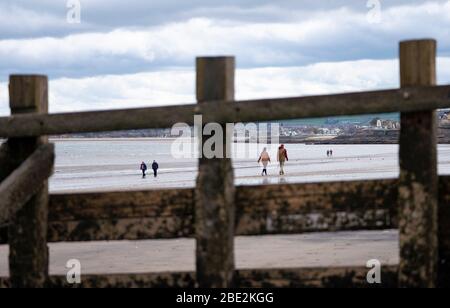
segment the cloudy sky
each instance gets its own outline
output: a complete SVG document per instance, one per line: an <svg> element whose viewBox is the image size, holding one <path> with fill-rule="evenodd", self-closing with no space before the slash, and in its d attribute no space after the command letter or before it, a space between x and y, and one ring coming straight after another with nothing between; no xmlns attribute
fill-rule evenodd
<svg viewBox="0 0 450 308"><path fill-rule="evenodd" d="M271 0L126 0L1 0L0 5L0 115L8 114L7 80L11 73L32 73L47 74L50 79L50 110L54 112L162 105L194 102L194 65L196 56L209 55L235 55L237 63L236 95L238 99L287 96L398 87L398 42L405 39L422 38L434 38L438 40L438 83L450 83L450 1L362 0ZM78 3L82 7L78 16Z"/></svg>

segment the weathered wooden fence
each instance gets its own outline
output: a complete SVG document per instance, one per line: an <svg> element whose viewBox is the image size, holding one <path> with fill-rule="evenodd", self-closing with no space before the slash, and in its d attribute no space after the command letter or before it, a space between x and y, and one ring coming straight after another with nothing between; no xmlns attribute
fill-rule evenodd
<svg viewBox="0 0 450 308"><path fill-rule="evenodd" d="M382 267L383 287L419 287L450 286L450 177L437 177L436 109L450 107L450 86L436 86L436 42L432 40L400 42L400 67L401 85L400 89L345 94L244 101L234 101L234 57L201 58L197 59L197 104L165 107L63 114L48 114L47 78L43 76L10 76L10 98L11 116L0 118L0 138L9 138L0 148L0 223L0 243L10 245L10 278L0 278L0 287L68 287L65 276L48 276L48 242L74 241L151 239L191 237L196 239L196 272L184 272L108 275L83 275L81 287L227 287L232 286L257 287L370 287L366 280L367 268L363 267L234 270L234 235L287 234L291 233L400 228L400 265ZM200 159L196 189L49 195L47 181L52 172L54 157L53 148L43 136L72 133L171 127L176 122L193 123L193 114L202 114L205 122L228 123L375 113L401 112L400 155L400 179L306 184L294 184L234 187L231 159Z"/></svg>

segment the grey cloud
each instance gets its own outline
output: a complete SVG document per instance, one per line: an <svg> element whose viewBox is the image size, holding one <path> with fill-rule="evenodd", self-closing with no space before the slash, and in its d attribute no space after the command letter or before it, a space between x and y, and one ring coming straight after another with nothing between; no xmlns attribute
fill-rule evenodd
<svg viewBox="0 0 450 308"><path fill-rule="evenodd" d="M317 1L277 1L277 7L268 5L273 1L231 1L223 2L201 0L187 1L115 1L108 0L82 1L83 9L83 31L76 31L76 35L49 38L0 40L0 80L5 80L10 73L43 73L53 78L66 77L81 77L110 74L126 74L162 70L172 67L192 67L195 56L202 55L231 54L236 56L239 68L275 66L291 66L306 65L319 62L331 62L364 59L381 59L396 58L398 41L409 38L433 37L439 40L439 55L450 55L450 37L448 31L450 24L449 12L424 12L412 4L400 10L395 5L409 4L413 1L382 1L384 21L380 24L372 25L367 22L364 15L365 1L330 1L326 3ZM12 6L10 1L0 4L1 8L25 8L44 15L41 25L57 23L53 17L62 12L65 24L65 0L24 1L18 0ZM134 25L134 27L124 27L125 35L117 36L115 25ZM208 16L210 24L192 21L193 16ZM150 27L139 27L147 22L156 24ZM40 37L45 36L45 30L36 30ZM178 24L169 21L184 20Z"/></svg>
<svg viewBox="0 0 450 308"><path fill-rule="evenodd" d="M332 10L343 7L360 12L367 10L366 5L367 1L361 0L330 0L326 1L306 0L301 1L289 0L279 0L275 2L270 0L229 0L225 1L197 0L184 1L174 0L157 1L127 0L80 0L82 7L82 24L67 24L66 19L67 10L66 6L67 0L7 0L0 3L0 16L14 16L6 21L0 21L0 39L21 37L26 38L48 36L60 36L91 31L110 31L119 27L145 27L174 22L181 22L191 18L202 17L243 21L264 22L285 22L297 18L306 17L313 12ZM403 0L380 0L384 9L403 4L420 4L426 0L411 1ZM37 16L41 22L36 22Z"/></svg>

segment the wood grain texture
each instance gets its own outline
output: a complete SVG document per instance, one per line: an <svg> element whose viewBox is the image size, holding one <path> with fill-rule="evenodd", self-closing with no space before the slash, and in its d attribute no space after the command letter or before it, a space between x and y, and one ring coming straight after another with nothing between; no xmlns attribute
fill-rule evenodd
<svg viewBox="0 0 450 308"><path fill-rule="evenodd" d="M46 182L53 172L54 154L54 144L43 144L30 156L12 173L3 181L0 184L0 226L15 216L18 211L28 202L29 202L36 193L40 190L42 185Z"/></svg>
<svg viewBox="0 0 450 308"><path fill-rule="evenodd" d="M308 213L314 210L318 213L325 211L353 211L358 208L362 211L373 209L395 208L391 202L396 198L397 180L383 180L381 181L359 181L351 183L344 182L313 184L275 185L255 187L237 187L238 218L261 207L261 213L276 210L279 214L282 207L282 213ZM72 219L94 218L98 215L106 220L137 218L144 214L167 217L183 213L186 208L193 209L191 188L177 190L95 194L65 195L52 195L50 218L72 223ZM309 269L299 270L296 274L288 269L270 270L257 270L237 271L239 286L246 287L293 287L297 286L308 287L339 287L351 286L366 287L363 279L368 270L364 268L344 270L342 275L336 273L336 269L331 268L326 271ZM95 275L85 277L82 286L89 287L121 287L194 286L196 274L190 273L171 274L139 274L107 275L103 277ZM449 244L448 228L450 219L450 177L440 177L440 201L441 242ZM395 227L396 210L379 221L388 222L379 228ZM397 272L395 268L388 272L389 287L396 287ZM52 277L50 285L54 287L65 287L63 277ZM356 224L350 225L344 224L340 227L334 227L331 223L330 227L335 230L351 227L357 229ZM0 285L7 286L9 281L0 279ZM258 228L251 227L250 233L259 232ZM92 240L91 236L77 239ZM381 286L385 286L385 278ZM192 230L187 233L194 235ZM136 226L141 224L136 220ZM277 229L270 232L276 233ZM324 226L322 230L328 229ZM166 202L174 206L169 206Z"/></svg>
<svg viewBox="0 0 450 308"><path fill-rule="evenodd" d="M438 287L443 288L450 288L450 177L439 177L439 205L438 216L439 226L438 230L439 252L438 285Z"/></svg>
<svg viewBox="0 0 450 308"><path fill-rule="evenodd" d="M12 287L43 287L48 275L47 221L48 217L48 182L37 179L37 181L31 184L37 186L35 195L11 218L8 230L8 236L10 249L9 264ZM46 76L34 75L11 75L9 82L10 106L12 115L32 113L37 114L46 114L48 110L48 80ZM32 137L28 138L11 138L6 141L11 154L2 168L8 173L13 172L18 167L41 146L47 144L47 137Z"/></svg>
<svg viewBox="0 0 450 308"><path fill-rule="evenodd" d="M436 287L438 260L438 185L437 162L437 116L434 110L405 113L401 113L401 126L399 142L399 160L400 168L399 191L399 199L400 213L399 217L400 241L400 260L399 279L402 286L407 287ZM436 40L420 40L400 42L400 78L402 87L419 86L433 86L436 82Z"/></svg>
<svg viewBox="0 0 450 308"><path fill-rule="evenodd" d="M11 172L11 171L8 167L7 169L8 162L11 156L10 150L6 141L0 145L0 180L2 180L6 178Z"/></svg>
<svg viewBox="0 0 450 308"><path fill-rule="evenodd" d="M195 201L195 211L196 267L197 280L200 287L209 288L225 288L231 285L234 272L234 246L235 202L234 172L231 158L225 158L224 151L230 147L232 140L226 138L225 133L213 147L222 149L222 157L209 157L205 152L207 148L206 141L210 136L206 135L202 129L200 142L202 149L199 164L194 197ZM205 57L196 59L197 102L209 104L208 101L222 100L229 101L234 100L234 84L235 62L234 57ZM226 131L222 125L222 132ZM220 133L214 130L214 134Z"/></svg>
<svg viewBox="0 0 450 308"><path fill-rule="evenodd" d="M397 266L383 266L381 273L381 284L368 284L366 278L369 269L364 267L340 267L318 268L296 268L274 269L259 269L237 270L234 275L233 287L254 288L283 288L287 287L298 288L392 288L397 286ZM192 288L198 286L196 282L196 276L194 272L170 272L164 273L122 274L94 275L82 275L80 285L68 285L65 276L50 276L46 286L53 288L70 288L74 287L83 288ZM0 277L0 288L4 288L9 287L10 283L8 278Z"/></svg>
<svg viewBox="0 0 450 308"><path fill-rule="evenodd" d="M32 115L15 115L8 117L0 117L0 138L19 137L27 137L45 135L54 135L75 133L113 131L152 128L170 128L176 123L184 122L190 125L194 124L194 114L202 114L205 122L232 123L242 122L271 121L285 119L292 119L380 113L420 111L450 107L450 86L435 86L433 87L415 87L398 89L327 95L253 100L226 102L219 100L213 103L205 102L198 104L118 110Z"/></svg>
<svg viewBox="0 0 450 308"><path fill-rule="evenodd" d="M236 208L235 235L284 234L311 232L370 229L375 230L397 228L397 179L384 180L341 182L253 186L237 186L235 198ZM110 240L125 239L131 240L142 239L193 237L195 232L194 221L194 189L168 189L164 190L127 192L71 194L50 195L48 240L52 242L68 241ZM8 242L6 236L0 231L0 243ZM442 178L443 183L447 182L446 178ZM445 196L446 191L442 191L441 195Z"/></svg>

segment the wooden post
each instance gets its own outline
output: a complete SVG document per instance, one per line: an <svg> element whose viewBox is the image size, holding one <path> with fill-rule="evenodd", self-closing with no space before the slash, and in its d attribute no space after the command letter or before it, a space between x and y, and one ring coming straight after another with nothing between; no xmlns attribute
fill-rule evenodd
<svg viewBox="0 0 450 308"><path fill-rule="evenodd" d="M52 173L54 162L54 144L45 144L38 149L23 163L16 169L4 180L0 184L0 225L7 223L11 217L14 217L19 210L41 189L41 184L48 180Z"/></svg>
<svg viewBox="0 0 450 308"><path fill-rule="evenodd" d="M11 156L7 142L4 142L4 143L0 145L0 181L4 180L11 172L13 170L9 170L8 166L8 162Z"/></svg>
<svg viewBox="0 0 450 308"><path fill-rule="evenodd" d="M10 251L9 259L11 286L16 287L44 287L48 276L48 250L46 238L47 234L48 198L48 182L46 181L39 191L16 215L11 221L8 230L8 235ZM24 75L10 76L9 88L10 94L10 106L12 114L29 113L48 113L48 81L46 76ZM41 145L47 143L47 137L39 137L35 138L14 138L8 140L8 145L11 156L8 162L8 169L12 171L18 167Z"/></svg>
<svg viewBox="0 0 450 308"><path fill-rule="evenodd" d="M437 222L438 200L437 149L437 120L435 111L425 111L421 112L401 113L401 124L399 157L400 161L399 204L400 254L399 283L400 287L436 287L438 253ZM400 71L401 87L420 86L431 86L436 84L436 42L432 39L400 42Z"/></svg>
<svg viewBox="0 0 450 308"><path fill-rule="evenodd" d="M209 159L202 155L199 161L199 171L195 195L196 243L196 259L197 279L199 287L230 287L232 283L234 270L234 225L235 209L234 202L235 192L232 162L231 158L213 158ZM217 100L234 100L234 75L235 61L233 57L208 57L197 59L197 98L198 102ZM224 135L223 143L226 143L225 126L222 126ZM199 144L203 147L203 141ZM224 150L228 147L223 145Z"/></svg>

